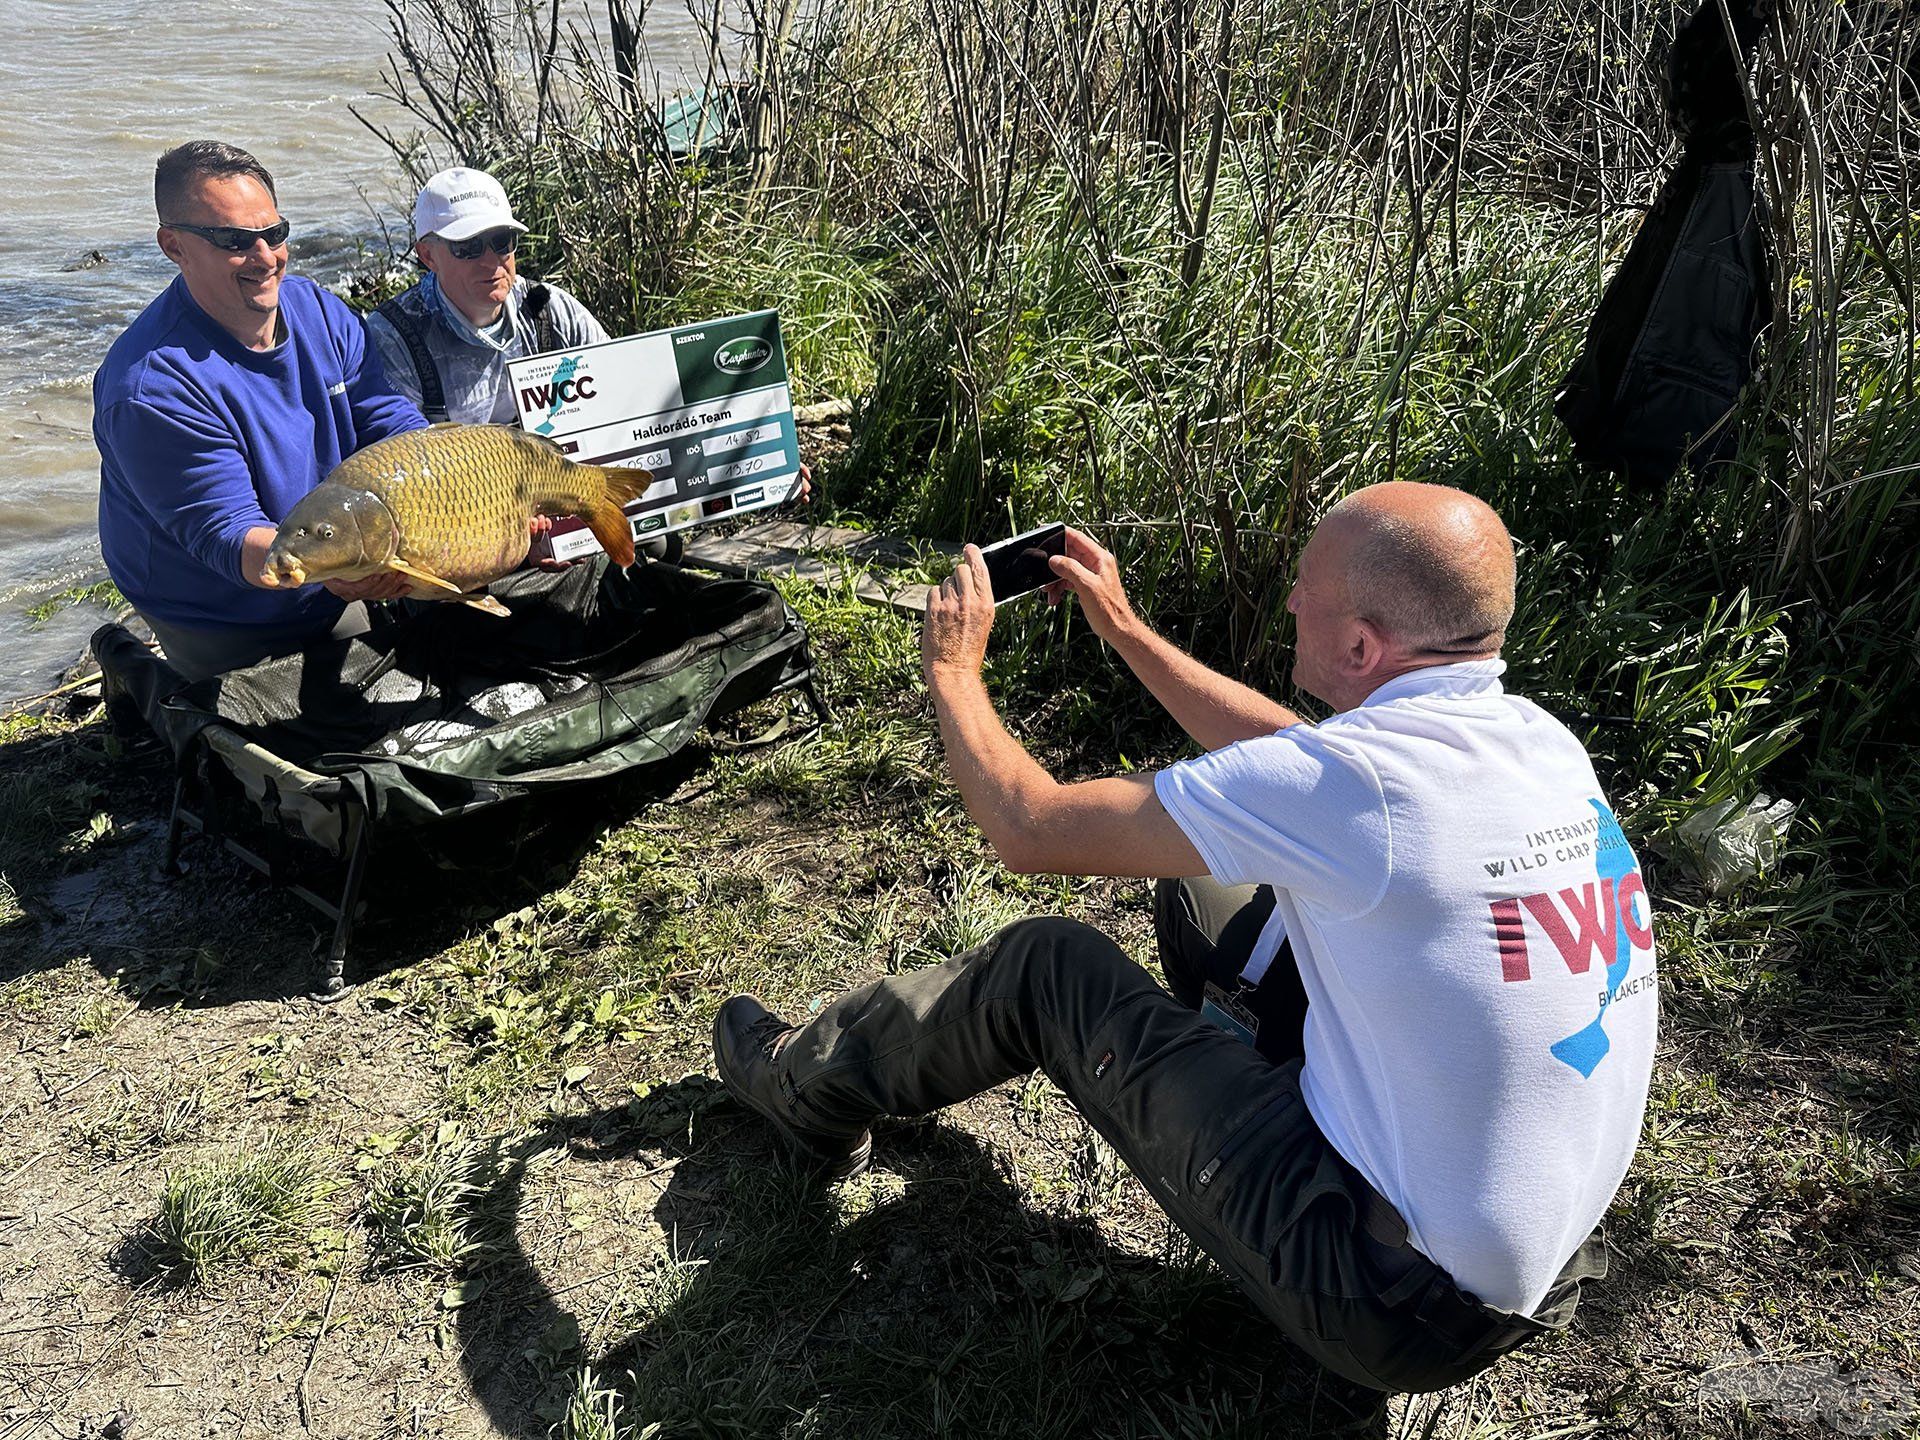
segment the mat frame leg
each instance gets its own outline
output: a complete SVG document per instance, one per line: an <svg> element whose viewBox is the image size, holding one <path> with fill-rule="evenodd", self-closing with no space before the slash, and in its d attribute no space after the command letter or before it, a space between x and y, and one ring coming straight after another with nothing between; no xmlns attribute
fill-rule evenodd
<svg viewBox="0 0 1920 1440"><path fill-rule="evenodd" d="M364 812L358 804L349 802L345 807L345 845L347 852L347 871L337 907L334 927L320 989L313 997L324 1002L336 1001L345 994L344 967L359 906L359 897L365 875L369 841L369 829Z"/></svg>
<svg viewBox="0 0 1920 1440"><path fill-rule="evenodd" d="M835 721L834 712L821 695L817 686L815 672L810 670L801 685L802 692L822 726L831 726Z"/></svg>
<svg viewBox="0 0 1920 1440"><path fill-rule="evenodd" d="M160 869L164 876L177 878L187 873L179 861L186 827L188 772L183 765L176 776L166 844Z"/></svg>

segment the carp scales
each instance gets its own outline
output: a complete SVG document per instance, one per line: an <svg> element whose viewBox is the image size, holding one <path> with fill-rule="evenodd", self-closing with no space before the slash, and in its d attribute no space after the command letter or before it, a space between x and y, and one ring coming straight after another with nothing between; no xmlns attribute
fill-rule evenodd
<svg viewBox="0 0 1920 1440"><path fill-rule="evenodd" d="M531 548L530 521L536 516L582 518L616 565L632 565L635 555L631 528L622 508L652 482L648 470L575 464L552 441L503 426L439 424L387 438L360 450L342 462L281 520L259 579L270 588L396 572L410 579L409 597L461 602L500 616L510 612L490 596L469 593L520 566Z"/></svg>

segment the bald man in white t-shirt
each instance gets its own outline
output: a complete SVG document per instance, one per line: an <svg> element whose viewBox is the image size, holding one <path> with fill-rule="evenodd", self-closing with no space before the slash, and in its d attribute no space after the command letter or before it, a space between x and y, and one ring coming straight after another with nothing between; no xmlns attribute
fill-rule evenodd
<svg viewBox="0 0 1920 1440"><path fill-rule="evenodd" d="M874 1118L925 1113L1039 1067L1068 1095L1166 1209L1300 1348L1346 1378L1385 1390L1429 1390L1459 1383L1531 1336L1569 1323L1583 1283L1605 1273L1596 1227L1629 1165L1645 1105L1657 1026L1657 973L1649 903L1640 868L1576 737L1533 703L1503 691L1499 653L1513 608L1514 548L1497 514L1449 487L1391 483L1354 492L1328 514L1303 552L1287 605L1296 617L1295 685L1334 708L1319 725L1198 663L1137 619L1109 553L1073 530L1049 598L1075 596L1100 634L1206 753L1155 774L1059 784L1004 729L980 676L993 610L987 570L973 547L928 606L922 665L961 796L1003 862L1020 872L1157 877L1161 986L1097 930L1057 917L1018 922L974 952L846 994L797 1028L740 995L715 1017L716 1066L729 1089L827 1172L850 1175L868 1162Z"/></svg>

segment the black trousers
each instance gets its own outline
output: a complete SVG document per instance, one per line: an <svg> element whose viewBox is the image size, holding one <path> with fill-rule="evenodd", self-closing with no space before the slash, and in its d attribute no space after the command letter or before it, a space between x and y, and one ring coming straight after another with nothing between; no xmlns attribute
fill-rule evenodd
<svg viewBox="0 0 1920 1440"><path fill-rule="evenodd" d="M257 663L269 657L290 654L325 641L345 639L368 633L376 621L365 602L352 602L345 609L330 630L316 634L310 629L279 626L207 628L183 626L141 614L161 644L162 654L176 671L189 680L199 680Z"/></svg>
<svg viewBox="0 0 1920 1440"><path fill-rule="evenodd" d="M829 1003L782 1051L776 1064L798 1123L832 1133L854 1133L879 1116L924 1114L1041 1068L1120 1155L1167 1213L1299 1348L1347 1379L1382 1390L1425 1391L1459 1383L1534 1334L1565 1327L1573 1315L1582 1281L1604 1273L1604 1250L1592 1239L1571 1259L1535 1317L1519 1317L1481 1306L1410 1245L1392 1209L1326 1143L1300 1097L1297 1019L1291 1036L1296 1053L1278 1064L1199 1016L1194 1007L1203 977L1239 972L1231 947L1243 935L1250 946L1264 919L1219 885L1191 881L1163 884L1158 913L1163 963L1176 992L1171 994L1099 931L1057 916L1017 922L985 945L925 970L880 980ZM1269 977L1261 1036L1279 1047L1288 1006L1284 959Z"/></svg>

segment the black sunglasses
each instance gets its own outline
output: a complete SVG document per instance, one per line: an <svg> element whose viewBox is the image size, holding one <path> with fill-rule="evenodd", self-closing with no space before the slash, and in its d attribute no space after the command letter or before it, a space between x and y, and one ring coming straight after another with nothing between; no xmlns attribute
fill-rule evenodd
<svg viewBox="0 0 1920 1440"><path fill-rule="evenodd" d="M198 236L221 250L238 253L250 250L256 242L264 240L270 248L277 248L286 242L290 231L290 223L283 218L271 226L261 229L227 226L207 227L161 221L163 227L182 231Z"/></svg>
<svg viewBox="0 0 1920 1440"><path fill-rule="evenodd" d="M464 261L477 258L487 249L497 256L513 255L517 248L519 233L510 229L501 228L462 240L445 240L447 247L453 258Z"/></svg>

